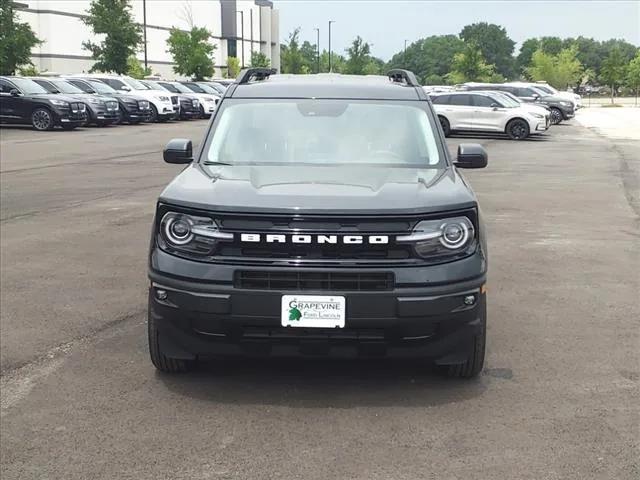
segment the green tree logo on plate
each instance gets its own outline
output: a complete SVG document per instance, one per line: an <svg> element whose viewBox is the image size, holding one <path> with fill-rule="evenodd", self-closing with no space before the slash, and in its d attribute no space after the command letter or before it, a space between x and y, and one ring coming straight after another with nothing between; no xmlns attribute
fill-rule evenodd
<svg viewBox="0 0 640 480"><path fill-rule="evenodd" d="M301 311L295 307L291 307L289 311L289 320L292 321L297 321L301 319L302 315Z"/></svg>

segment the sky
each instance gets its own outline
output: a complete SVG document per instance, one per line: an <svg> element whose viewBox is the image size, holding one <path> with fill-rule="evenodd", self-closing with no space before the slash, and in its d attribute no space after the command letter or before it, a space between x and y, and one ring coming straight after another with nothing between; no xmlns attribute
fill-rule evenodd
<svg viewBox="0 0 640 480"><path fill-rule="evenodd" d="M516 54L521 43L528 38L543 36L573 37L581 35L601 40L620 38L640 47L640 0L626 1L570 1L566 0L546 1L488 1L360 0L275 0L274 5L280 12L280 37L283 42L295 28L301 27L300 39L316 43L316 27L320 28L320 49L328 49L328 20L334 20L332 27L332 51L342 53L358 34L372 45L372 54L386 60L404 48L404 41L411 42L431 35L458 34L465 25L483 21L498 24L505 27L510 38L516 42Z"/></svg>

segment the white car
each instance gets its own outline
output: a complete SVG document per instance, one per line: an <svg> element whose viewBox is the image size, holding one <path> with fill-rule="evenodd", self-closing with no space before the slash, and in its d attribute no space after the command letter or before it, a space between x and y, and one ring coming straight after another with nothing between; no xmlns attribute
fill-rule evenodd
<svg viewBox="0 0 640 480"><path fill-rule="evenodd" d="M214 113L219 96L211 94L201 93L191 90L180 82L160 80L156 82L170 91L191 96L198 99L200 106L200 113L202 118L209 118Z"/></svg>
<svg viewBox="0 0 640 480"><path fill-rule="evenodd" d="M210 116L215 109L221 97L219 93L212 87L201 82L184 81L182 82L176 82L181 84L185 88L189 89L193 93L198 94L202 96L203 100L207 100L208 104L202 104L206 107L208 105L209 110L205 112L206 116ZM213 102L213 106L211 105Z"/></svg>
<svg viewBox="0 0 640 480"><path fill-rule="evenodd" d="M577 94L567 91L560 91L545 82L538 82L530 84L530 85L550 95L554 95L558 97L564 98L574 103L576 109L583 107L582 103L581 96Z"/></svg>
<svg viewBox="0 0 640 480"><path fill-rule="evenodd" d="M438 116L445 136L457 131L498 132L507 134L513 140L523 140L534 134L542 133L548 129L549 121L543 114L529 111L526 107L511 101L505 97L500 97L493 92L471 91L459 91L439 94L431 96L434 109Z"/></svg>
<svg viewBox="0 0 640 480"><path fill-rule="evenodd" d="M500 98L506 97L506 102L510 103L514 106L520 106L524 108L531 113L543 115L547 121L547 118L551 123L551 116L549 108L541 104L537 104L533 103L523 102L514 95L508 92L498 91L488 91L488 93L494 94Z"/></svg>
<svg viewBox="0 0 640 480"><path fill-rule="evenodd" d="M98 80L121 92L133 92L149 101L151 108L151 116L150 121L164 121L175 118L179 114L172 101L170 92L162 90L153 90L132 77L107 74L79 74L73 76Z"/></svg>

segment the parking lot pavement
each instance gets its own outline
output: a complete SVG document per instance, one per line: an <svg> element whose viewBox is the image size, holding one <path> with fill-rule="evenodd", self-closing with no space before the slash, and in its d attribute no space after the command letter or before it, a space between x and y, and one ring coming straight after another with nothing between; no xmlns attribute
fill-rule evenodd
<svg viewBox="0 0 640 480"><path fill-rule="evenodd" d="M557 126L539 140L512 142L497 137L448 139L452 151L461 142L483 142L491 157L488 169L464 172L479 196L489 231L490 259L488 352L485 373L475 382L445 380L425 370L418 362L383 362L341 363L318 360L218 362L184 376L157 375L147 357L145 333L145 258L155 197L180 167L161 164L160 147L173 136L199 139L207 122L41 133L1 129L2 272L0 475L1 479L217 479L279 478L446 479L638 479L639 418L639 379L639 213L632 204L634 172L624 156L640 147L640 141L626 139L622 150L616 141L575 123Z"/></svg>

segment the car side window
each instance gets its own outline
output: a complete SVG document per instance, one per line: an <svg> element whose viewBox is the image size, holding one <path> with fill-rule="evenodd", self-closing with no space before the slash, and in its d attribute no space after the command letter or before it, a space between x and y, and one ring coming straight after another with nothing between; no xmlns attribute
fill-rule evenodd
<svg viewBox="0 0 640 480"><path fill-rule="evenodd" d="M439 95L433 97L432 102L434 104L449 104L450 102L450 95Z"/></svg>
<svg viewBox="0 0 640 480"><path fill-rule="evenodd" d="M517 94L515 95L522 97L530 97L534 96L534 94L533 90L526 88L518 88L517 90Z"/></svg>
<svg viewBox="0 0 640 480"><path fill-rule="evenodd" d="M497 102L489 97L482 95L473 95L472 98L473 96L474 105L478 107L490 107Z"/></svg>
<svg viewBox="0 0 640 480"><path fill-rule="evenodd" d="M105 83L113 88L117 90L119 90L124 86L125 86L124 82L121 81L116 79L106 78L104 79L98 79L101 81Z"/></svg>
<svg viewBox="0 0 640 480"><path fill-rule="evenodd" d="M0 93L9 94L12 89L17 89L14 85L7 81L2 79L0 79Z"/></svg>
<svg viewBox="0 0 640 480"><path fill-rule="evenodd" d="M90 89L84 82L76 80L67 80L68 82L84 91L86 93L87 93L91 90Z"/></svg>
<svg viewBox="0 0 640 480"><path fill-rule="evenodd" d="M467 94L462 94L464 95L452 95L449 103L452 105L461 106L471 106L472 104L471 95Z"/></svg>

